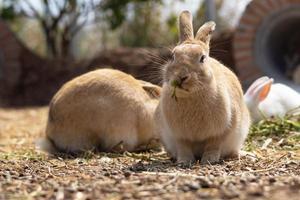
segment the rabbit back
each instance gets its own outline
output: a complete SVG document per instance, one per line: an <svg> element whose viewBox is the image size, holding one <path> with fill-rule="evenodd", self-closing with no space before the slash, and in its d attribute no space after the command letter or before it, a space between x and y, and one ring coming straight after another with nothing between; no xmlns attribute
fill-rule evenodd
<svg viewBox="0 0 300 200"><path fill-rule="evenodd" d="M53 98L50 104L48 122L46 130L47 137L53 141L57 148L65 151L74 152L89 149L98 149L102 151L108 151L118 144L123 143L125 149L130 151L134 149L137 144L150 136L144 133L138 133L141 129L138 128L143 125L138 119L149 117L144 103L150 98L142 88L139 82L131 76L120 71L108 69L101 69L83 75L72 80L64 85Z"/></svg>
<svg viewBox="0 0 300 200"><path fill-rule="evenodd" d="M276 116L283 117L287 112L292 110L300 106L300 94L296 91L289 87L283 84L278 83L274 84L273 84L268 95L265 100L260 103L259 105L259 109L262 113L268 117L272 116Z"/></svg>

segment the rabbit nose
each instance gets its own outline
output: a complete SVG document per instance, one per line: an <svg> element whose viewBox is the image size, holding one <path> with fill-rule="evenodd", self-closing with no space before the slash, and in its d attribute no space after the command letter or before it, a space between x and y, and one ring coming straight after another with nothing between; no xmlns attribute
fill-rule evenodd
<svg viewBox="0 0 300 200"><path fill-rule="evenodd" d="M180 77L180 82L181 84L189 78L189 76L182 76L184 77Z"/></svg>
<svg viewBox="0 0 300 200"><path fill-rule="evenodd" d="M173 80L171 83L172 86L176 86L180 87L185 81L189 79L189 76L181 76L183 77L179 77Z"/></svg>

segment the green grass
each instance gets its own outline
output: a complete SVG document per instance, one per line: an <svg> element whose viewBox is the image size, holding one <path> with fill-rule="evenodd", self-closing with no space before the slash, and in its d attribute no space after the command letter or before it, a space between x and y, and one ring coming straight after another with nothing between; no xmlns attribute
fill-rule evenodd
<svg viewBox="0 0 300 200"><path fill-rule="evenodd" d="M256 124L252 125L249 135L246 142L246 150L250 151L256 148L259 148L263 146L267 139L271 140L270 145L272 148L279 149L292 150L296 150L300 149L300 113L296 114L289 114L282 118L278 117L273 118L269 119L265 119L261 121Z"/></svg>
<svg viewBox="0 0 300 200"><path fill-rule="evenodd" d="M42 153L36 152L35 149L19 149L21 150L10 152L6 152L0 153L0 159L3 160L20 160L37 161L42 161L47 159L46 155Z"/></svg>

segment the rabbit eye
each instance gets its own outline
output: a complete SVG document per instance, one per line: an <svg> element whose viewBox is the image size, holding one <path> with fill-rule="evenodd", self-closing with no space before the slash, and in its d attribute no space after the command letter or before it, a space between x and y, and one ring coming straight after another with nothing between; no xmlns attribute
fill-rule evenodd
<svg viewBox="0 0 300 200"><path fill-rule="evenodd" d="M205 63L204 62L206 58L205 54L204 56L203 54L200 58L199 62L201 63Z"/></svg>

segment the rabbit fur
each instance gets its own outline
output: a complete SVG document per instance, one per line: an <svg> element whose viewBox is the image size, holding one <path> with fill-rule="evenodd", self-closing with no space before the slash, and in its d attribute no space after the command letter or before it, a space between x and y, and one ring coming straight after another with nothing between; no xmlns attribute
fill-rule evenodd
<svg viewBox="0 0 300 200"><path fill-rule="evenodd" d="M276 117L282 117L292 110L300 107L300 94L288 86L284 84L278 83L273 84L274 80L266 76L260 78L253 82L246 92L244 96L245 101L251 114L252 120L255 123L265 118Z"/></svg>
<svg viewBox="0 0 300 200"><path fill-rule="evenodd" d="M167 152L179 162L186 163L192 162L197 158L201 158L201 163L213 163L218 162L221 158L229 156L237 156L248 133L250 122L250 116L246 105L243 99L243 94L240 82L234 73L222 64L209 56L209 44L211 35L215 28L215 22L208 22L200 27L195 37L193 33L192 17L189 11L183 11L180 15L179 20L180 44L173 49L173 60L166 65L163 70L163 86L160 101L155 113L155 119L160 136Z"/></svg>
<svg viewBox="0 0 300 200"><path fill-rule="evenodd" d="M148 82L137 80L130 75L117 70L109 69L99 69L80 76L66 83L55 95L51 101L49 108L49 113L46 131L46 141L41 142L46 148L51 150L49 142L60 151L71 153L75 153L87 150L96 149L100 151L114 151L117 145L122 145L121 151L134 151L142 145L146 145L154 139L158 139L153 120L153 115L157 105L161 88Z"/></svg>

